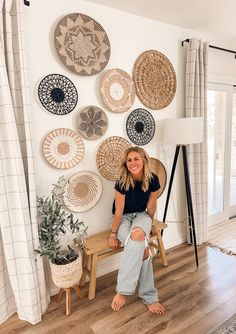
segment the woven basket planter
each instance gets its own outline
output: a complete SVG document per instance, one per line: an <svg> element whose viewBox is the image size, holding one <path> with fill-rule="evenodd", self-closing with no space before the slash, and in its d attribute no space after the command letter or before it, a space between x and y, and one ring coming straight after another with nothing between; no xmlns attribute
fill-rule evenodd
<svg viewBox="0 0 236 334"><path fill-rule="evenodd" d="M78 284L80 280L82 273L82 259L80 255L76 260L70 263L63 265L57 265L50 262L51 273L52 275L52 280L55 285L60 288L64 288L65 289L73 286Z"/></svg>

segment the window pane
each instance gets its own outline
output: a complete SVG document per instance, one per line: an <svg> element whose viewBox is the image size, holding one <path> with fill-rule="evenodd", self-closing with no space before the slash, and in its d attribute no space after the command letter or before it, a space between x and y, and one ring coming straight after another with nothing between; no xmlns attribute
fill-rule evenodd
<svg viewBox="0 0 236 334"><path fill-rule="evenodd" d="M209 198L208 209L209 215L211 215L222 212L224 207L223 197L224 187L224 157L225 135L225 122L226 104L227 96L226 92L209 90L208 93L208 161L208 190Z"/></svg>
<svg viewBox="0 0 236 334"><path fill-rule="evenodd" d="M231 166L230 185L230 206L236 205L236 94L233 94L233 102L232 121L232 132L231 151Z"/></svg>

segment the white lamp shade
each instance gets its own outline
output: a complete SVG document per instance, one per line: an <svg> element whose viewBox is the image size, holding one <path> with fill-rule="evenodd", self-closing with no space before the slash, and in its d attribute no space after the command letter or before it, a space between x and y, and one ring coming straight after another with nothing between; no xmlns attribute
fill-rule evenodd
<svg viewBox="0 0 236 334"><path fill-rule="evenodd" d="M160 121L159 128L160 133L159 134L159 142L162 143L180 145L199 143L203 141L203 128L204 126L203 117L191 117L189 118L185 118L165 119Z"/></svg>

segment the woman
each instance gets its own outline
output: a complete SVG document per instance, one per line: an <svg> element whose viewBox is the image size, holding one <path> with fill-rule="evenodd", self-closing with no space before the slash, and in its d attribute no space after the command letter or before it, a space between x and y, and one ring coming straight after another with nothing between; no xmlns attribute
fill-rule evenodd
<svg viewBox="0 0 236 334"><path fill-rule="evenodd" d="M152 220L156 210L157 192L160 187L158 177L150 171L149 162L149 158L146 152L141 147L132 147L127 149L122 160L120 174L115 186L115 200L113 204L113 217L111 233L109 239L109 246L114 250L120 247L120 244L124 245L124 250L122 254L121 263L118 275L116 289L117 293L113 299L111 306L115 312L122 308L126 301L126 295L131 295L135 292L137 285L139 296L147 306L148 310L157 314L163 314L165 311L164 307L158 302L158 296L157 291L154 285L152 261L149 255L148 241L152 225Z"/></svg>

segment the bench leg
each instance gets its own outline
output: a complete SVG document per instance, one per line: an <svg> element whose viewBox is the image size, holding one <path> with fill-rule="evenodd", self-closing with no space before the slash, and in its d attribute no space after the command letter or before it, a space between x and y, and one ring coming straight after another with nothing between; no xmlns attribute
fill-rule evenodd
<svg viewBox="0 0 236 334"><path fill-rule="evenodd" d="M95 298L96 286L96 281L97 265L97 261L98 257L97 254L93 254L91 260L91 268L90 277L89 288L89 292L88 296L89 300L93 299Z"/></svg>
<svg viewBox="0 0 236 334"><path fill-rule="evenodd" d="M166 255L164 246L163 241L160 230L157 231L158 240L160 255L162 262L163 266L168 266L168 262L167 257Z"/></svg>
<svg viewBox="0 0 236 334"><path fill-rule="evenodd" d="M71 313L71 301L70 288L66 288L66 315L70 315Z"/></svg>
<svg viewBox="0 0 236 334"><path fill-rule="evenodd" d="M83 268L82 276L81 277L80 282L80 286L84 286L86 281L86 271L88 263L88 255L84 253L83 258L82 264Z"/></svg>

